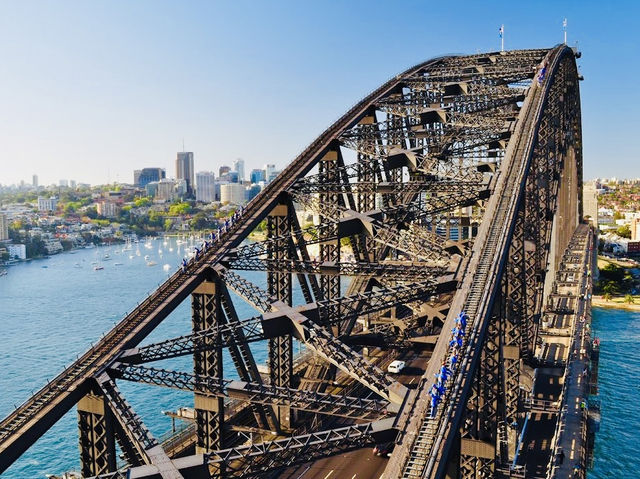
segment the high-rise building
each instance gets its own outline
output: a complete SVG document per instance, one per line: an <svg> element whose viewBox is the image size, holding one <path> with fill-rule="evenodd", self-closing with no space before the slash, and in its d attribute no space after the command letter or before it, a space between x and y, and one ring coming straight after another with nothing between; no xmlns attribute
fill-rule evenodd
<svg viewBox="0 0 640 479"><path fill-rule="evenodd" d="M62 187L68 187L68 180L64 179L60 179L59 182L59 186Z"/></svg>
<svg viewBox="0 0 640 479"><path fill-rule="evenodd" d="M265 171L261 169L253 169L251 172L250 176L250 180L252 184L261 182L266 180L265 175Z"/></svg>
<svg viewBox="0 0 640 479"><path fill-rule="evenodd" d="M44 198L46 197L38 197L38 210L42 212L53 211L55 212L57 208L57 204L58 200L56 197Z"/></svg>
<svg viewBox="0 0 640 479"><path fill-rule="evenodd" d="M635 218L633 219L632 219L630 224L631 236L631 240L634 241L640 241L640 219L636 218Z"/></svg>
<svg viewBox="0 0 640 479"><path fill-rule="evenodd" d="M265 176L265 180L266 182L270 182L274 172L276 171L275 169L275 165L273 164L265 164L264 168Z"/></svg>
<svg viewBox="0 0 640 479"><path fill-rule="evenodd" d="M0 241L3 241L9 239L8 230L8 219L6 215L2 213L0 213Z"/></svg>
<svg viewBox="0 0 640 479"><path fill-rule="evenodd" d="M595 228L598 228L598 193L594 186L595 185L588 184L583 186L583 212L584 216L589 216L591 222Z"/></svg>
<svg viewBox="0 0 640 479"><path fill-rule="evenodd" d="M32 177L32 185L34 188L38 188L38 175L34 174Z"/></svg>
<svg viewBox="0 0 640 479"><path fill-rule="evenodd" d="M254 183L247 187L246 188L246 200L250 202L253 198L259 194L262 188L262 185L258 183Z"/></svg>
<svg viewBox="0 0 640 479"><path fill-rule="evenodd" d="M69 184L70 188L75 189L77 185L76 181L74 180L70 180Z"/></svg>
<svg viewBox="0 0 640 479"><path fill-rule="evenodd" d="M145 187L149 183L153 181L159 182L162 179L166 178L166 173L165 169L156 167L151 167L147 168L144 168L140 170L134 170L134 186Z"/></svg>
<svg viewBox="0 0 640 479"><path fill-rule="evenodd" d="M176 179L182 179L186 180L187 193L188 197L193 195L194 186L194 159L193 152L178 152L176 162Z"/></svg>
<svg viewBox="0 0 640 479"><path fill-rule="evenodd" d="M226 175L231 171L231 168L228 166L224 165L219 168L219 178L220 178Z"/></svg>
<svg viewBox="0 0 640 479"><path fill-rule="evenodd" d="M163 201L173 201L176 197L176 183L173 179L164 179L161 180L157 183L155 199Z"/></svg>
<svg viewBox="0 0 640 479"><path fill-rule="evenodd" d="M229 183L221 185L221 202L224 204L230 203L239 205L244 203L246 199L246 192L245 188L242 184L236 183Z"/></svg>
<svg viewBox="0 0 640 479"><path fill-rule="evenodd" d="M239 159L234 160L233 165L233 170L238 173L238 182L241 183L245 180L245 176L244 171L245 163L243 159L237 158Z"/></svg>
<svg viewBox="0 0 640 479"><path fill-rule="evenodd" d="M206 203L210 203L215 201L215 176L213 172L209 171L204 171L196 173L196 200Z"/></svg>
<svg viewBox="0 0 640 479"><path fill-rule="evenodd" d="M102 200L97 203L97 213L102 216L108 218L112 218L117 217L120 211L120 208L118 204L114 202L106 200Z"/></svg>

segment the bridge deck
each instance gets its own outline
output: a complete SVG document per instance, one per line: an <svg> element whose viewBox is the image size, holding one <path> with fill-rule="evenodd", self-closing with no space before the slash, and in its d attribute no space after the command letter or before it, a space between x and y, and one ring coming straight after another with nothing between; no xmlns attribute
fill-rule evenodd
<svg viewBox="0 0 640 479"><path fill-rule="evenodd" d="M543 342L537 351L538 357L547 363L561 362L567 365L563 368L538 368L533 393L534 400L548 401L548 411L541 410L531 411L518 460L519 465L526 466L528 477L571 477L575 464L584 465L584 429L586 418L580 404L586 397L587 380L583 373L588 364L586 353L589 335L587 327L590 317L590 307L587 297L591 290L590 277L586 274L590 264L591 233L586 225L579 225L564 256L561 268L575 268L580 280L572 289L565 289L564 294L551 297L550 306L558 299L575 302L575 310L571 315L562 315L562 321L558 321L556 313L547 310L542 331L540 335ZM564 450L565 458L561 465L557 455L560 449ZM556 293L559 286L556 281L553 288ZM586 314L585 320L580 319Z"/></svg>

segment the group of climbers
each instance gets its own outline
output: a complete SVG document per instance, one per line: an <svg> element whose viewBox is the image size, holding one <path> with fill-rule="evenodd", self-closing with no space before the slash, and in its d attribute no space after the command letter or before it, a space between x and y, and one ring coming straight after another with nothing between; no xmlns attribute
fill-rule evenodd
<svg viewBox="0 0 640 479"><path fill-rule="evenodd" d="M446 392L446 385L447 381L455 369L459 361L464 339L468 317L463 311L455 319L455 325L451 332L449 347L450 352L448 366L446 359L442 364L438 373L435 375L436 379L430 390L431 402L431 418L435 418L437 412L437 408L440 402L443 398Z"/></svg>
<svg viewBox="0 0 640 479"><path fill-rule="evenodd" d="M191 261L196 262L200 259L201 254L206 253L207 250L224 237L224 235L230 231L238 220L243 216L244 209L241 205L233 214L231 217L225 219L222 228L218 227L214 232L212 231L209 236L209 240L205 240L200 247L194 247L194 254L192 260L182 259L182 272L186 273L188 266Z"/></svg>

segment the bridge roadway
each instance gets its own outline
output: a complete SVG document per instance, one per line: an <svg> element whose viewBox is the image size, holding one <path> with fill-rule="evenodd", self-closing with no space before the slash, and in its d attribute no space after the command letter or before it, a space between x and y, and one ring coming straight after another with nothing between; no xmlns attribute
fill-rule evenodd
<svg viewBox="0 0 640 479"><path fill-rule="evenodd" d="M279 475L279 479L330 479L334 478L361 479L379 479L383 474L388 462L388 458L373 455L373 448L364 448L330 457L308 464L289 468ZM396 359L404 360L407 364L402 373L395 376L398 381L410 389L415 389L425 371L432 352L423 348L418 348L402 352Z"/></svg>
<svg viewBox="0 0 640 479"><path fill-rule="evenodd" d="M292 162L257 196L245 208L242 221L233 228L198 260L190 263L186 274L177 271L151 295L124 318L94 346L3 420L0 424L0 474L90 390L90 379L106 369L122 351L136 346L174 309L190 294L207 274L210 267L215 264L231 249L237 247L246 236L263 220L271 209L278 203L280 195L300 177L310 171L316 159L326 153L344 130L356 124L372 104L395 88L406 77L416 73L441 59L437 58L419 64L392 78L353 107L313 142Z"/></svg>

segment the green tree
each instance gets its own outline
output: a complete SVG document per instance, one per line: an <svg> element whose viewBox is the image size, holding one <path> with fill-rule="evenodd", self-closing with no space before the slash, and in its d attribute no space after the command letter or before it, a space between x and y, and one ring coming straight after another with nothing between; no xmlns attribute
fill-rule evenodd
<svg viewBox="0 0 640 479"><path fill-rule="evenodd" d="M135 200L134 201L134 205L137 207L145 207L150 205L151 203L151 199L148 197L143 197Z"/></svg>
<svg viewBox="0 0 640 479"><path fill-rule="evenodd" d="M178 202L180 203L175 203L171 205L168 212L169 216L179 216L191 213L191 205L186 202Z"/></svg>
<svg viewBox="0 0 640 479"><path fill-rule="evenodd" d="M607 302L608 302L612 299L612 295L610 293L607 293L603 294L603 299Z"/></svg>
<svg viewBox="0 0 640 479"><path fill-rule="evenodd" d="M608 263L607 265L600 269L600 276L602 280L606 281L621 282L624 278L625 273L625 269L612 263Z"/></svg>
<svg viewBox="0 0 640 479"><path fill-rule="evenodd" d="M199 212L191 219L190 224L191 228L195 230L201 230L206 229L211 227L211 223L204 212Z"/></svg>
<svg viewBox="0 0 640 479"><path fill-rule="evenodd" d="M624 302L628 304L632 304L634 303L634 299L632 295L630 294L626 294L624 298Z"/></svg>
<svg viewBox="0 0 640 479"><path fill-rule="evenodd" d="M624 216L621 212L617 211L615 211L613 215L613 217L614 221L619 219L623 219L624 217Z"/></svg>
<svg viewBox="0 0 640 479"><path fill-rule="evenodd" d="M608 281L604 286L602 291L606 294L612 295L617 293L618 291L618 287L616 283L612 281Z"/></svg>
<svg viewBox="0 0 640 479"><path fill-rule="evenodd" d="M616 231L619 236L630 239L631 237L631 233L630 226L628 225L624 225L619 227Z"/></svg>
<svg viewBox="0 0 640 479"><path fill-rule="evenodd" d="M150 211L148 215L148 219L147 224L152 227L162 227L164 224L164 215L161 213L157 211Z"/></svg>
<svg viewBox="0 0 640 479"><path fill-rule="evenodd" d="M164 222L164 230L166 231L170 231L173 227L174 223L173 220L167 218Z"/></svg>

